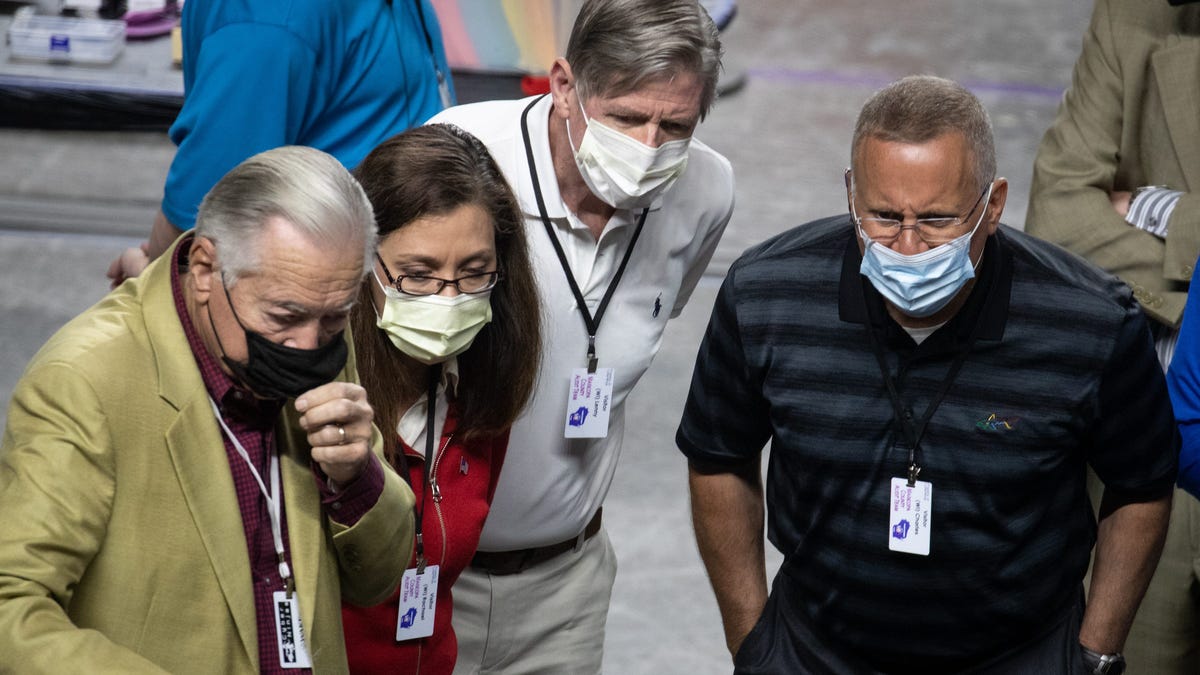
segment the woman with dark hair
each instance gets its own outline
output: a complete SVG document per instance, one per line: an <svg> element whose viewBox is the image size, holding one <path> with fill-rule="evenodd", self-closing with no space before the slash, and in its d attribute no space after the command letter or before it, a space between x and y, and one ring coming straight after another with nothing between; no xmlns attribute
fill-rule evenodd
<svg viewBox="0 0 1200 675"><path fill-rule="evenodd" d="M380 236L373 272L366 279L351 317L359 373L383 435L386 459L412 486L416 499L416 550L396 553L411 559L399 592L387 603L372 608L342 607L350 671L362 673L451 673L458 649L451 625L451 586L474 555L507 446L508 429L532 394L540 353L540 308L516 198L486 148L471 135L452 125L430 125L410 130L387 140L370 153L355 172L374 208Z"/></svg>

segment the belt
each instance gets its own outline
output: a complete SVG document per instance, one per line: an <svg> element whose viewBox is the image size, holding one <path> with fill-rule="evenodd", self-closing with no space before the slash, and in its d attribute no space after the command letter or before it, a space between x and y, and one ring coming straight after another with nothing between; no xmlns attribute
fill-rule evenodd
<svg viewBox="0 0 1200 675"><path fill-rule="evenodd" d="M489 552L483 551L476 552L471 562L471 566L495 575L510 575L519 573L576 548L600 532L602 507L594 515L579 536L557 543L544 546L510 551Z"/></svg>

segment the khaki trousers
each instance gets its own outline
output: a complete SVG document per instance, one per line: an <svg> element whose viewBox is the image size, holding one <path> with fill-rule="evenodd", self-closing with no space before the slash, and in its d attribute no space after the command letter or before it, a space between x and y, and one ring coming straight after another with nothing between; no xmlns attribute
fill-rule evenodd
<svg viewBox="0 0 1200 675"><path fill-rule="evenodd" d="M605 627L617 566L616 557L606 532L603 528L586 542L579 551L570 551L517 574L496 576L468 566L453 586L454 610L452 621L460 650L453 675L593 675L601 672Z"/></svg>

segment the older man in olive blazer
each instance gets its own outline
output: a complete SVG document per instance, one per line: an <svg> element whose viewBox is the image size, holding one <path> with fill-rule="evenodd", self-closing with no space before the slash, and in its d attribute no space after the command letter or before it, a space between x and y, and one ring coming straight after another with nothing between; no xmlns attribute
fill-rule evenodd
<svg viewBox="0 0 1200 675"><path fill-rule="evenodd" d="M260 673L261 616L256 608L251 559L231 466L241 460L227 452L191 336L224 325L223 352L232 358L235 348L231 298L237 299L239 319L250 327L257 303L250 289L282 288L266 269L231 284L228 265L213 259L213 241L187 234L138 278L129 281L61 329L36 355L13 392L0 458L0 673ZM386 599L399 583L412 541L412 492L396 474L381 467L366 445L379 441L367 416L345 400L336 421L315 426L304 420L315 408L287 402L275 425L291 575L314 672L341 673L347 669L340 617L340 600L372 605ZM375 501L350 526L341 523L317 478L336 477L324 453L341 440L354 441L382 484ZM346 252L345 287L355 296L366 249L374 243L373 223ZM295 259L312 277L297 277L296 282L322 281L327 260L338 257L337 246L328 246L323 259ZM352 354L333 383L322 387L354 396L359 393ZM274 222L261 237L285 235L290 247L312 245L288 222ZM321 308L326 296L281 293L277 299ZM316 163L321 171L345 171L325 155ZM267 619L270 651L275 649L275 629ZM273 242L261 255L264 262L280 248ZM287 183L291 165L283 164L277 174ZM300 149L300 158L308 162L316 151ZM252 246L252 242L227 241L227 247ZM325 194L298 178L298 187ZM225 270L223 293L216 271ZM341 494L352 492L353 477Z"/></svg>
<svg viewBox="0 0 1200 675"><path fill-rule="evenodd" d="M1070 87L1037 153L1025 230L1069 248L1128 282L1147 315L1158 323L1160 359L1168 365L1200 246L1200 5L1162 0L1097 0ZM1200 606L1194 593L1200 582L1200 501L1177 489L1168 539L1155 576L1138 613L1126 647L1130 674L1179 675L1200 673Z"/></svg>

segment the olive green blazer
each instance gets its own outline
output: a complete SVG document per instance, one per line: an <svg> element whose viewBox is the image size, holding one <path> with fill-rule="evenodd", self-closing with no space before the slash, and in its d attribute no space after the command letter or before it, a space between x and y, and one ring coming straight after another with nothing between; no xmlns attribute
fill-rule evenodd
<svg viewBox="0 0 1200 675"><path fill-rule="evenodd" d="M1065 246L1125 280L1147 313L1160 322L1177 327L1182 315L1188 286L1200 249L1200 96L1200 5L1172 7L1164 0L1097 0L1070 86L1036 156L1026 228L1027 232ZM1171 216L1166 242L1126 224L1112 207L1107 194L1147 185L1164 185L1186 193Z"/></svg>
<svg viewBox="0 0 1200 675"><path fill-rule="evenodd" d="M259 673L256 620L247 547L226 451L195 361L177 317L168 277L174 248L134 280L126 283L62 328L35 356L14 390L0 454L0 673ZM310 463L310 450L290 402L278 428L286 518L303 627L317 673L339 673L347 670L340 614L341 599L365 605L384 601L397 587L411 550L413 497L405 482L385 466L385 489L375 506L350 529L324 516ZM341 377L355 378L353 356Z"/></svg>

